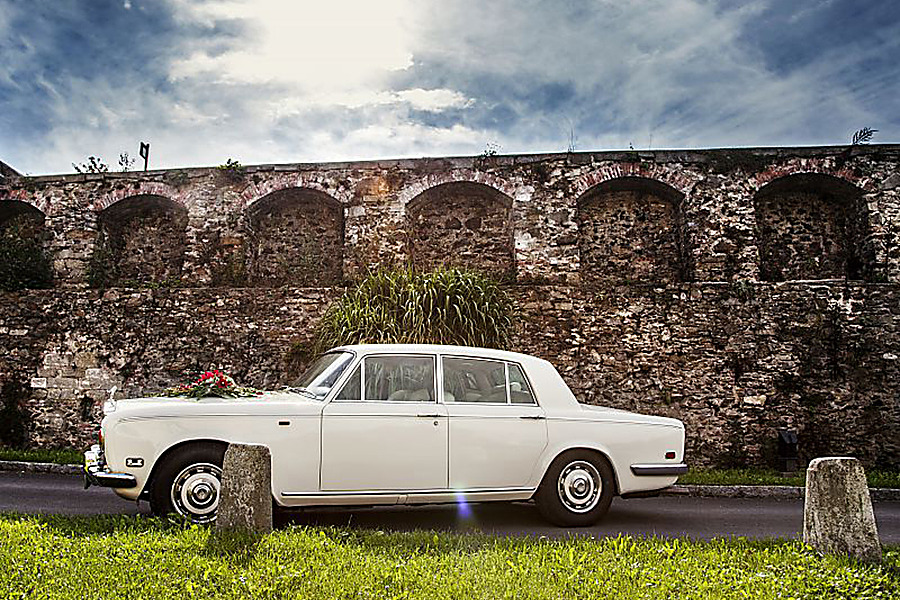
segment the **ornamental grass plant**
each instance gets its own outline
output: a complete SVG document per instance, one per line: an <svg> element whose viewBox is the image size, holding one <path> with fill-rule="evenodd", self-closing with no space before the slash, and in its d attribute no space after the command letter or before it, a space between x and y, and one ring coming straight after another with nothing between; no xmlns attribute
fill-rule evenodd
<svg viewBox="0 0 900 600"><path fill-rule="evenodd" d="M351 289L326 312L318 329L316 352L340 345L362 343L425 343L461 345L504 349L509 344L514 315L514 304L508 293L494 280L480 272L453 268L422 272L409 268L379 270L371 273Z"/></svg>

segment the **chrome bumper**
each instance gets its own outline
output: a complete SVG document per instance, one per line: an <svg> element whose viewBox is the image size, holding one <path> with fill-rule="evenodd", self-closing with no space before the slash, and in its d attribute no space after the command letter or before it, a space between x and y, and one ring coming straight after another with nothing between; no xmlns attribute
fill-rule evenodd
<svg viewBox="0 0 900 600"><path fill-rule="evenodd" d="M636 476L676 476L685 474L688 470L688 466L682 462L678 464L635 464L630 467L632 473Z"/></svg>
<svg viewBox="0 0 900 600"><path fill-rule="evenodd" d="M101 449L99 445L93 445L90 450L84 452L84 487L86 489L92 485L103 487L118 488L133 488L137 486L136 478L132 475L127 473L115 472L110 471L106 463Z"/></svg>

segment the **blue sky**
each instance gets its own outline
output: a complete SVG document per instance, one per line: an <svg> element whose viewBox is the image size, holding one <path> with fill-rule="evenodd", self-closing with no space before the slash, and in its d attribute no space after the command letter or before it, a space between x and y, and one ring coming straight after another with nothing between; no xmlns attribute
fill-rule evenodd
<svg viewBox="0 0 900 600"><path fill-rule="evenodd" d="M565 151L572 136L577 150L676 148L847 143L855 129L878 128L875 142L900 142L900 6L895 0L637 0L630 2L603 0L315 0L0 0L0 160L31 174L66 172L89 155L99 155L114 169L120 151L136 155L140 140L152 143L151 168L219 164L232 157L245 164L479 154L490 144L504 153Z"/></svg>

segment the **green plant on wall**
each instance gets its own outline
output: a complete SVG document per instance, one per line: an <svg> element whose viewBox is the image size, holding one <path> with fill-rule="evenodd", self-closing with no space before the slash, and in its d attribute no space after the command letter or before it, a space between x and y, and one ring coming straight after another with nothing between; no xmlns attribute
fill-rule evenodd
<svg viewBox="0 0 900 600"><path fill-rule="evenodd" d="M11 225L0 230L0 289L7 291L16 291L26 289L41 289L50 287L52 280L52 269L39 238L33 235L18 225Z"/></svg>
<svg viewBox="0 0 900 600"><path fill-rule="evenodd" d="M509 343L514 316L513 300L497 282L478 272L458 269L440 269L428 272L418 272L410 268L374 271L352 288L326 312L317 332L316 350L320 352L334 346L357 343L430 343L503 348Z"/></svg>
<svg viewBox="0 0 900 600"><path fill-rule="evenodd" d="M105 289L113 285L118 278L117 267L115 259L115 250L112 246L109 235L101 228L89 263L87 267L86 277L88 284L91 288L101 289Z"/></svg>

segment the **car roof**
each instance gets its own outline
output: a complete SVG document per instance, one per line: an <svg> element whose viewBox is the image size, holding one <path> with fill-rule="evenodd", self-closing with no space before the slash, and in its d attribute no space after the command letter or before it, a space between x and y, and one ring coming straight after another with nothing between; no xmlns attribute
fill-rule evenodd
<svg viewBox="0 0 900 600"><path fill-rule="evenodd" d="M542 359L529 355L497 349L452 345L422 344L357 344L335 347L330 351L347 350L363 354L384 353L416 353L455 354L484 358L491 358L519 362L529 362L534 361L547 362Z"/></svg>

